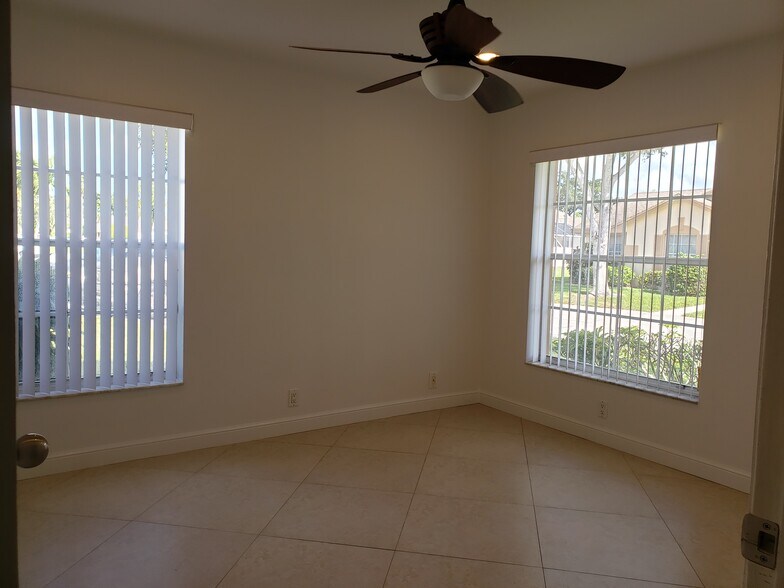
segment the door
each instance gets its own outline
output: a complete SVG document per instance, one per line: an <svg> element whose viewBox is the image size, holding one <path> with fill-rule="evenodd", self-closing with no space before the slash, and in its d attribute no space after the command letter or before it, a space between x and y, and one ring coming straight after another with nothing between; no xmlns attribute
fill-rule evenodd
<svg viewBox="0 0 784 588"><path fill-rule="evenodd" d="M16 491L15 404L16 376L14 343L9 334L15 332L16 294L15 290L14 221L12 190L12 160L10 87L10 0L0 0L0 114L0 208L0 332L3 338L0 344L0 586L17 586Z"/></svg>
<svg viewBox="0 0 784 588"><path fill-rule="evenodd" d="M784 298L784 90L782 96L782 110L779 123L779 139L771 235L771 243L766 292L762 355L757 405L757 414L752 482L751 513L784 527L784 392L784 371L781 367L781 359L784 355L784 306L782 302ZM771 570L754 563L747 563L747 586L751 588L784 588L784 553L779 540L776 570Z"/></svg>

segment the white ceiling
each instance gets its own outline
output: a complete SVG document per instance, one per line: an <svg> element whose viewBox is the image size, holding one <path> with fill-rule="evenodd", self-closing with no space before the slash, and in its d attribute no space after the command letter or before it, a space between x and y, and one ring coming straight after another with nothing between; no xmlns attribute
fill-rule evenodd
<svg viewBox="0 0 784 588"><path fill-rule="evenodd" d="M418 69L417 64L403 63L384 57L318 53L288 49L293 44L427 55L417 27L420 19L446 8L447 0L24 0L32 4L93 14L181 35L209 43L232 46L307 69L318 68L345 80L348 88L357 88ZM612 62L633 68L691 53L784 30L784 0L466 0L469 8L492 19L503 34L486 49L502 54L529 54L569 56ZM550 85L507 74L502 74L525 94Z"/></svg>

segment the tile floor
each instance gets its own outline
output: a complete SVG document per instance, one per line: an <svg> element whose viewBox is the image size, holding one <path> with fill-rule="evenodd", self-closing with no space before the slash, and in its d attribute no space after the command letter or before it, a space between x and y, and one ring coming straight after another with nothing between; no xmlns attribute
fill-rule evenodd
<svg viewBox="0 0 784 588"><path fill-rule="evenodd" d="M20 565L23 586L81 587L353 587L653 588L667 586L741 587L743 564L738 551L739 523L747 508L747 495L477 404L368 422L23 481L19 483Z"/></svg>

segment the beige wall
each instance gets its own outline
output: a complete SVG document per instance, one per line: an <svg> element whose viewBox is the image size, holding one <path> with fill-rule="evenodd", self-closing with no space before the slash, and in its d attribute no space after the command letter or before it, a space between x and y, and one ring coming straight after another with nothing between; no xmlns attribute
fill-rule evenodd
<svg viewBox="0 0 784 588"><path fill-rule="evenodd" d="M365 405L426 397L428 370L439 371L438 393L472 391L480 388L480 310L483 306L486 202L484 166L475 164L485 150L484 116L475 104L441 104L416 85L370 96L353 93L355 85L328 79L324 73L292 71L254 56L207 50L184 42L163 42L160 36L56 15L48 17L15 3L13 17L13 83L17 86L194 113L194 133L187 138L185 368L184 386L19 403L18 429L45 432L56 454L243 425ZM299 409L286 407L286 389L299 387Z"/></svg>
<svg viewBox="0 0 784 588"><path fill-rule="evenodd" d="M762 40L626 73L617 84L597 93L568 88L532 98L509 117L493 119L491 130L494 142L493 183L490 218L491 235L488 322L483 381L488 391L529 407L630 438L747 475L750 469L767 240L771 198L783 43L779 38ZM710 124L720 122L711 233L711 264L700 404L692 404L527 365L525 359L530 243L533 203L534 166L526 165L529 152L533 150ZM598 419L599 400L608 400L610 417L605 421ZM737 245L738 235L743 235L743 247Z"/></svg>

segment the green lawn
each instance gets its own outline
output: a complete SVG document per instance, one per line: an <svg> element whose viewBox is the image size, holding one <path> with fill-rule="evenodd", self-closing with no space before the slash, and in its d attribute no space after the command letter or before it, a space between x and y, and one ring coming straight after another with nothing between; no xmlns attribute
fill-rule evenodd
<svg viewBox="0 0 784 588"><path fill-rule="evenodd" d="M560 279L554 280L553 297L552 304L567 306L576 306L601 309L618 308L619 300L621 309L646 312L656 312L693 306L697 305L697 296L679 296L666 294L662 296L661 292L629 287L613 290L610 294L594 295L591 288L569 283L565 277L562 284ZM705 303L705 297L700 297L700 302Z"/></svg>
<svg viewBox="0 0 784 588"><path fill-rule="evenodd" d="M692 318L698 318L703 319L705 315L705 310L701 310L699 311L692 312L685 314L685 317Z"/></svg>

